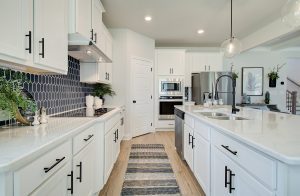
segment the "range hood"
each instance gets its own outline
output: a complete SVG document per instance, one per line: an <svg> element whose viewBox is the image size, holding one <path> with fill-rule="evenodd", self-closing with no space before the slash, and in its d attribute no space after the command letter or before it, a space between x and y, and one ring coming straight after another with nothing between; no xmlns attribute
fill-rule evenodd
<svg viewBox="0 0 300 196"><path fill-rule="evenodd" d="M69 34L69 39L68 54L73 57L77 59L81 62L92 63L111 63L112 61L106 54L95 45L92 41L84 39L83 37L77 34Z"/></svg>

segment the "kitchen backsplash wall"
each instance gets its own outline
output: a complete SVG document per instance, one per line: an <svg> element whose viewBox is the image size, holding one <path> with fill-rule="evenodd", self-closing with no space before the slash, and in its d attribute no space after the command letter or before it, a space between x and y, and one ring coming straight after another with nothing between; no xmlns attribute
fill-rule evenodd
<svg viewBox="0 0 300 196"><path fill-rule="evenodd" d="M26 76L30 82L26 82L23 84L24 88L28 90L34 98L37 104L38 108L43 106L46 108L47 114L53 114L83 107L85 106L85 96L93 91L93 84L80 83L80 64L78 60L73 58L69 56L69 60L68 75L39 75L23 73L25 78ZM10 71L5 71L5 76L6 74L9 79Z"/></svg>

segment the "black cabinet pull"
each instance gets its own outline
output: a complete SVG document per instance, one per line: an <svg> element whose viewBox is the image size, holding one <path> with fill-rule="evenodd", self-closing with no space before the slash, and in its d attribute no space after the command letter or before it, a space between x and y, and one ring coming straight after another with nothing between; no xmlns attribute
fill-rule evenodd
<svg viewBox="0 0 300 196"><path fill-rule="evenodd" d="M113 140L116 144L117 139L117 135L116 137L117 131L115 131L114 134L114 140Z"/></svg>
<svg viewBox="0 0 300 196"><path fill-rule="evenodd" d="M189 140L188 138L189 142L189 145L192 143L190 137L191 139L191 134L189 132Z"/></svg>
<svg viewBox="0 0 300 196"><path fill-rule="evenodd" d="M88 138L82 140L87 141L89 140L95 135L91 134L93 135L88 135Z"/></svg>
<svg viewBox="0 0 300 196"><path fill-rule="evenodd" d="M195 146L194 143L195 137L192 136L192 150Z"/></svg>
<svg viewBox="0 0 300 196"><path fill-rule="evenodd" d="M56 164L55 162L52 166L44 168L45 173L47 173L60 163L62 161L66 158L64 157L60 159L56 159Z"/></svg>
<svg viewBox="0 0 300 196"><path fill-rule="evenodd" d="M108 72L108 81L110 78L110 74Z"/></svg>
<svg viewBox="0 0 300 196"><path fill-rule="evenodd" d="M136 103L136 100L133 100L133 103Z"/></svg>
<svg viewBox="0 0 300 196"><path fill-rule="evenodd" d="M25 48L25 50L28 50L30 55L32 52L32 33L30 30L29 33L26 35L24 36L28 37L28 43L29 41L28 48Z"/></svg>
<svg viewBox="0 0 300 196"><path fill-rule="evenodd" d="M230 177L229 181L230 179L229 184L229 193L232 193L233 190L235 190L235 188L231 186L233 186L232 183L232 179L234 175L235 177L235 175L230 169L229 171L229 177Z"/></svg>
<svg viewBox="0 0 300 196"><path fill-rule="evenodd" d="M79 167L79 177L75 178L78 179L80 183L81 181L82 183L82 162L80 162L79 165L75 165L78 167Z"/></svg>
<svg viewBox="0 0 300 196"><path fill-rule="evenodd" d="M230 146L221 145L222 147L231 153L235 155L237 155L237 151L233 151L228 147Z"/></svg>
<svg viewBox="0 0 300 196"><path fill-rule="evenodd" d="M43 58L44 58L45 54L45 50L44 52L45 46L44 48L45 44L45 40L43 37L41 41L38 42L42 45L42 52L38 54Z"/></svg>
<svg viewBox="0 0 300 196"><path fill-rule="evenodd" d="M71 171L71 174L66 175L69 177L71 177L71 186L70 184L71 187L67 189L67 190L71 192L72 195L73 193L73 189L74 191L73 184L73 171Z"/></svg>
<svg viewBox="0 0 300 196"><path fill-rule="evenodd" d="M92 28L90 32L91 32L91 39L93 42L94 38L94 30Z"/></svg>
<svg viewBox="0 0 300 196"><path fill-rule="evenodd" d="M228 172L229 170L227 166L225 166L225 188L227 188L227 186L229 183L227 177L228 179Z"/></svg>
<svg viewBox="0 0 300 196"><path fill-rule="evenodd" d="M105 79L108 80L108 73L106 71L105 75Z"/></svg>
<svg viewBox="0 0 300 196"><path fill-rule="evenodd" d="M118 141L119 137L119 130L117 128L117 135L116 133L117 137L116 135Z"/></svg>
<svg viewBox="0 0 300 196"><path fill-rule="evenodd" d="M97 43L97 33L94 33L94 42Z"/></svg>

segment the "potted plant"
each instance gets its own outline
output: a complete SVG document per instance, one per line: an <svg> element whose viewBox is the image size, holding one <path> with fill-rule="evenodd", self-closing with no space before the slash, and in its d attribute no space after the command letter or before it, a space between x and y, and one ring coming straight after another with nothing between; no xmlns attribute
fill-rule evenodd
<svg viewBox="0 0 300 196"><path fill-rule="evenodd" d="M17 121L21 123L26 125L30 125L30 123L27 119L23 117L20 111L29 111L34 112L36 109L36 105L34 101L28 98L24 95L24 93L22 85L25 80L22 78L22 74L20 73L12 72L11 75L11 79L7 79L4 74L1 74L0 81L0 110L4 111L8 114L10 118L16 118Z"/></svg>
<svg viewBox="0 0 300 196"><path fill-rule="evenodd" d="M112 96L116 95L115 91L113 91L111 86L112 85L99 83L94 86L94 92L91 94L94 96L100 97L100 99L102 99L104 105L105 98L104 100L104 97L106 95L108 95L112 97Z"/></svg>
<svg viewBox="0 0 300 196"><path fill-rule="evenodd" d="M268 72L269 82L269 87L273 88L276 87L277 79L279 79L279 71L285 64L280 65L282 66L278 65L272 69L272 70L269 74Z"/></svg>

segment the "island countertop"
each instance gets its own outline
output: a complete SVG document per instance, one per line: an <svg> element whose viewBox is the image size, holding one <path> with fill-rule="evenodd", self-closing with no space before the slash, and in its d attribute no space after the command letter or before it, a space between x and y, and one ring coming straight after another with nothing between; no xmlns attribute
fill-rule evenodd
<svg viewBox="0 0 300 196"><path fill-rule="evenodd" d="M204 122L218 130L262 152L284 163L292 165L300 165L300 116L282 113L279 113L248 108L238 108L241 110L235 116L246 118L248 120L221 120L208 118L200 114L200 112L205 112L210 111L224 113L231 115L231 106L216 106L208 108L201 106L174 106L178 109Z"/></svg>
<svg viewBox="0 0 300 196"><path fill-rule="evenodd" d="M46 152L50 149L73 137L74 136L89 127L95 125L95 123L102 122L109 118L118 112L120 112L120 108L115 108L115 109L99 117L77 117L49 118L49 123L35 126L12 127L8 129L0 129L0 173L14 170Z"/></svg>

